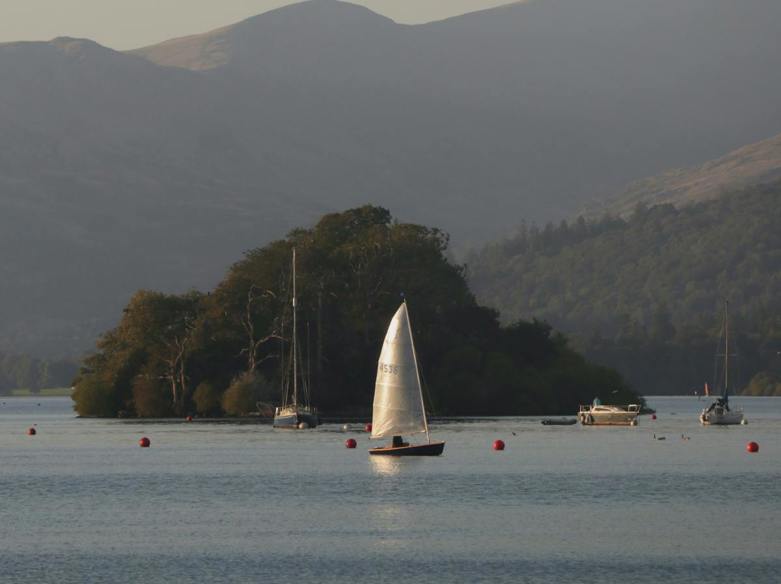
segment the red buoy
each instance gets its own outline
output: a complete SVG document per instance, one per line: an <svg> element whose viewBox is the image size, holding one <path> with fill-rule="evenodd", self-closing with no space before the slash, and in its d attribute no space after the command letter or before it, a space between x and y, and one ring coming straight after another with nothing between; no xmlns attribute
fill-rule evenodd
<svg viewBox="0 0 781 584"><path fill-rule="evenodd" d="M345 447L349 449L353 449L357 447L357 442L354 438L350 438L345 441Z"/></svg>
<svg viewBox="0 0 781 584"><path fill-rule="evenodd" d="M193 417L190 415L189 414L186 418L187 423L188 422L192 422L193 421Z"/></svg>
<svg viewBox="0 0 781 584"><path fill-rule="evenodd" d="M652 420L656 420L657 418L656 414L652 414L651 417Z"/></svg>
<svg viewBox="0 0 781 584"><path fill-rule="evenodd" d="M759 451L759 447L758 443L754 441L751 441L747 443L746 448L747 452L752 453L756 453Z"/></svg>
<svg viewBox="0 0 781 584"><path fill-rule="evenodd" d="M364 429L367 432L371 432L372 430L372 423L366 423Z"/></svg>
<svg viewBox="0 0 781 584"><path fill-rule="evenodd" d="M32 436L37 434L37 430L33 427L29 427L26 434Z"/></svg>
<svg viewBox="0 0 781 584"><path fill-rule="evenodd" d="M139 441L139 446L143 448L146 448L150 447L151 443L150 439L147 437L142 437Z"/></svg>
<svg viewBox="0 0 781 584"><path fill-rule="evenodd" d="M503 440L499 439L498 439L493 442L493 449L497 451L501 451L505 449L505 444Z"/></svg>

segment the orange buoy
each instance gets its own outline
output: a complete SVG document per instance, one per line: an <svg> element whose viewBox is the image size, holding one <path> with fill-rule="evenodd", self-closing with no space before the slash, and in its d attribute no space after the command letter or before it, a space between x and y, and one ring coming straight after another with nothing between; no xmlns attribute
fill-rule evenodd
<svg viewBox="0 0 781 584"><path fill-rule="evenodd" d="M33 436L37 434L37 430L33 427L29 427L27 431L27 435Z"/></svg>
<svg viewBox="0 0 781 584"><path fill-rule="evenodd" d="M345 441L345 447L349 449L353 449L357 447L357 442L354 438L350 438Z"/></svg>
<svg viewBox="0 0 781 584"><path fill-rule="evenodd" d="M143 448L147 448L151 446L151 442L149 438L147 437L142 437L139 441L139 446Z"/></svg>
<svg viewBox="0 0 781 584"><path fill-rule="evenodd" d="M371 432L372 430L372 423L366 423L364 429L367 432Z"/></svg>
<svg viewBox="0 0 781 584"><path fill-rule="evenodd" d="M657 418L656 414L652 414L651 417L652 420L656 420Z"/></svg>
<svg viewBox="0 0 781 584"><path fill-rule="evenodd" d="M503 440L499 439L498 439L493 442L493 449L497 451L501 451L505 449L505 444Z"/></svg>
<svg viewBox="0 0 781 584"><path fill-rule="evenodd" d="M747 443L746 448L747 452L752 453L756 453L759 451L759 447L758 443L754 441L751 441Z"/></svg>
<svg viewBox="0 0 781 584"><path fill-rule="evenodd" d="M186 417L186 421L188 422L192 422L193 420L193 416L189 415Z"/></svg>

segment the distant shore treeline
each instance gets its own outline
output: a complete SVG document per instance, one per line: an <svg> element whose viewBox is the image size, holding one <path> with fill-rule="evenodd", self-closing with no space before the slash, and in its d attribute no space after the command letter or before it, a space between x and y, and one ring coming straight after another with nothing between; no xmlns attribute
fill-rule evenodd
<svg viewBox="0 0 781 584"><path fill-rule="evenodd" d="M0 395L6 395L15 389L29 389L33 394L45 388L62 387L70 387L72 380L78 369L78 365L75 361L61 360L46 360L38 359L25 355L16 355L0 353Z"/></svg>
<svg viewBox="0 0 781 584"><path fill-rule="evenodd" d="M747 387L754 376L762 374L748 391L755 393L774 393L781 383L771 383L781 375L781 274L781 181L722 195L719 199L678 209L670 205L639 206L629 218L606 217L593 223L582 220L543 227L524 227L518 235L502 243L491 246L469 259L470 283L481 301L499 309L505 318L540 318L573 338L573 344L589 358L619 370L641 394L690 393L712 379L721 323L720 315L724 299L730 299L731 325L740 359L735 364L741 389Z"/></svg>
<svg viewBox="0 0 781 584"><path fill-rule="evenodd" d="M297 250L299 338L311 380L313 403L327 413L371 406L376 363L385 329L404 292L408 300L426 389L434 414L471 415L574 413L578 404L600 396L604 400L626 402L638 399L615 371L588 363L545 323L520 321L502 328L495 311L478 305L467 286L462 268L445 259L448 237L437 229L394 222L387 210L368 206L325 216L311 229L295 229L287 238L247 252L211 293L192 292L178 296L140 290L130 301L118 326L103 336L76 381L75 408L81 415L106 416L129 415L157 417L197 412L204 415L245 415L256 409L257 402L273 404L280 400L280 356L290 334L291 249Z"/></svg>

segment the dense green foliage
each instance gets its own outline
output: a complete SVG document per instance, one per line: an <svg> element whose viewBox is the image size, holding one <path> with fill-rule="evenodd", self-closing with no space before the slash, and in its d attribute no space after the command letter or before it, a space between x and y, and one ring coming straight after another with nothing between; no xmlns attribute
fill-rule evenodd
<svg viewBox="0 0 781 584"><path fill-rule="evenodd" d="M448 237L436 229L394 222L386 210L369 206L323 217L314 228L294 230L287 238L250 251L231 268L212 294L189 293L180 297L142 290L131 299L118 326L101 337L96 352L86 360L74 394L77 411L83 415L119 415L164 416L188 413L245 415L261 404L280 403L281 371L280 357L286 354L290 330L291 249L297 252L299 338L306 348L301 355L311 371L312 401L324 411L366 411L371 405L377 359L386 328L404 293L408 300L425 387L435 414L499 414L574 413L578 404L598 396L626 402L636 398L615 371L592 365L568 347L565 339L540 322L519 322L501 328L496 311L478 306L465 281L462 268L446 260Z"/></svg>
<svg viewBox="0 0 781 584"><path fill-rule="evenodd" d="M719 314L724 298L731 301L732 324L742 361L743 385L757 371L776 368L781 339L781 192L781 181L724 196L716 200L679 209L666 205L639 209L627 220L608 217L591 224L583 220L554 226L523 228L515 238L487 248L469 259L471 284L482 301L498 308L507 319L540 318L577 338L576 346L597 361L617 368L643 393L683 393L699 387L712 376L714 355L721 324Z"/></svg>
<svg viewBox="0 0 781 584"><path fill-rule="evenodd" d="M193 404L197 413L201 415L208 416L218 415L221 411L222 393L208 381L202 381L196 388L193 395Z"/></svg>
<svg viewBox="0 0 781 584"><path fill-rule="evenodd" d="M8 395L13 389L22 388L28 389L33 393L38 393L42 388L61 387L70 387L72 380L78 370L78 366L75 362L67 361L43 360L37 359L24 355L13 355L0 353L0 395Z"/></svg>

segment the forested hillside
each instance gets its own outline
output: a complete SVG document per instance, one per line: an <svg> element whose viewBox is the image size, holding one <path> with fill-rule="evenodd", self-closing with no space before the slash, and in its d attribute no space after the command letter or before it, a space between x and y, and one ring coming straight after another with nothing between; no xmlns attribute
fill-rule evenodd
<svg viewBox="0 0 781 584"><path fill-rule="evenodd" d="M166 294L149 291L137 291L125 309L119 325L101 338L96 353L87 359L73 396L81 415L169 416L195 412L205 415L242 415L254 412L258 401L279 405L283 359L290 337L290 293L292 249L297 252L299 339L306 339L302 361L311 364L312 401L325 412L368 411L371 405L377 360L386 328L404 293L408 301L424 383L435 414L496 415L575 412L578 404L598 396L627 402L637 398L613 370L592 365L567 346L566 340L541 322L518 322L502 328L494 310L479 306L468 288L460 267L446 260L447 238L440 230L394 222L387 210L369 206L325 216L311 229L294 230L287 238L250 251L231 268L213 293Z"/></svg>
<svg viewBox="0 0 781 584"><path fill-rule="evenodd" d="M586 354L620 369L642 392L682 393L699 387L710 378L720 322L718 314L724 298L730 300L733 326L738 335L744 384L759 370L776 370L781 334L781 182L754 187L712 201L677 209L671 205L640 207L627 219L606 217L591 224L581 219L571 224L523 227L517 236L484 249L469 260L470 282L480 300L499 309L505 320L541 318L565 333L573 333Z"/></svg>

